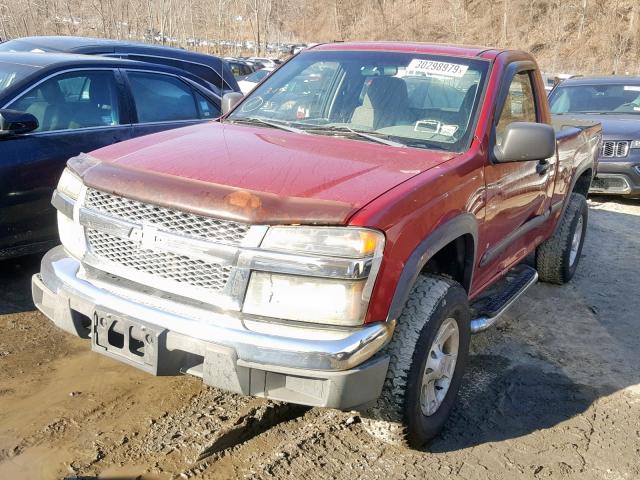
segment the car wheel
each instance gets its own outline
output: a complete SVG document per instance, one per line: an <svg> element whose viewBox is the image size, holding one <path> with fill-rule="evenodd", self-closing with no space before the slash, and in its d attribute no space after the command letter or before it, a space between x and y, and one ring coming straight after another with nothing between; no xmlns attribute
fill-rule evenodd
<svg viewBox="0 0 640 480"><path fill-rule="evenodd" d="M572 193L569 199L569 203L554 235L541 244L536 250L535 263L540 279L548 283L562 284L571 280L578 266L586 233L588 217L588 208L586 199L582 194Z"/></svg>
<svg viewBox="0 0 640 480"><path fill-rule="evenodd" d="M440 432L454 405L456 397L467 362L470 338L470 312L466 291L456 282L437 276L428 275L419 277L398 322L393 338L384 351L391 358L382 393L376 404L363 415L363 423L366 430L375 437L389 443L417 448L421 447Z"/></svg>

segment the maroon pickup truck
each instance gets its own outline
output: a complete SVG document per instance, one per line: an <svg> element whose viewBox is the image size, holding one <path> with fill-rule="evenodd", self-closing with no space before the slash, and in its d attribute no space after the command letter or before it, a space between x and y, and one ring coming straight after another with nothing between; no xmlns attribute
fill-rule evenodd
<svg viewBox="0 0 640 480"><path fill-rule="evenodd" d="M467 361L471 333L486 329L537 279L558 284L570 281L578 265L587 225L587 200L601 137L600 125L566 119L552 126L541 76L531 55L517 51L401 43L341 43L311 47L284 64L243 100L233 93L224 98L225 114L217 121L127 141L70 160L52 200L57 210L62 246L49 251L32 283L34 304L60 328L91 341L92 349L156 375L193 374L209 385L244 394L309 405L361 410L367 430L391 443L421 445L438 434L452 408ZM524 259L535 252L533 266Z"/></svg>

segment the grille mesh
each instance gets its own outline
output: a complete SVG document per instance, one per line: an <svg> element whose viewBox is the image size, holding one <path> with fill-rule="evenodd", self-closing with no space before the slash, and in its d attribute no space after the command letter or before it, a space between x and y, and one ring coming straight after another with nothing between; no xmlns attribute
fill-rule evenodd
<svg viewBox="0 0 640 480"><path fill-rule="evenodd" d="M136 270L177 282L217 291L223 289L227 282L232 267L223 266L168 252L158 252L141 249L138 243L92 229L87 229L87 237L91 249L93 253L105 259Z"/></svg>
<svg viewBox="0 0 640 480"><path fill-rule="evenodd" d="M628 156L629 146L629 141L604 141L602 145L602 149L601 151L602 157L618 157L620 158Z"/></svg>
<svg viewBox="0 0 640 480"><path fill-rule="evenodd" d="M249 225L235 222L210 218L144 203L91 189L88 189L85 201L86 207L135 223L151 223L162 229L181 234L231 245L239 245L246 235L250 227Z"/></svg>
<svg viewBox="0 0 640 480"><path fill-rule="evenodd" d="M629 186L627 182L623 178L617 177L606 177L604 178L594 178L591 185L594 190L604 191L619 192L624 192Z"/></svg>

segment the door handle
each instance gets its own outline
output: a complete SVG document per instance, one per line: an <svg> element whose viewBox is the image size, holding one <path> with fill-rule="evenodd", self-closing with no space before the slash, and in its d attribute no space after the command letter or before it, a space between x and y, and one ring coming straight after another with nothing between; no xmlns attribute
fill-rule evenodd
<svg viewBox="0 0 640 480"><path fill-rule="evenodd" d="M540 160L538 164L536 166L536 171L539 175L543 175L547 173L549 169L550 165L548 161L546 160Z"/></svg>

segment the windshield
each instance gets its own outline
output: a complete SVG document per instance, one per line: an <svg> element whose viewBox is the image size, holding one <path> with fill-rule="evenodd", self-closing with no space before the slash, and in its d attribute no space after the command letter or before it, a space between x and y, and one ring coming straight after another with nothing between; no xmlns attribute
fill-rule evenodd
<svg viewBox="0 0 640 480"><path fill-rule="evenodd" d="M25 65L0 61L0 94L9 87L25 78L37 70L38 68L34 66Z"/></svg>
<svg viewBox="0 0 640 480"><path fill-rule="evenodd" d="M259 70L249 75L245 78L245 80L250 82L257 83L267 76L270 72L266 70Z"/></svg>
<svg viewBox="0 0 640 480"><path fill-rule="evenodd" d="M49 52L58 51L58 50L51 48L47 47L45 48L40 45L32 43L31 42L19 39L14 40L10 40L0 44L0 52L45 52L45 51Z"/></svg>
<svg viewBox="0 0 640 480"><path fill-rule="evenodd" d="M640 84L607 83L607 84L558 86L550 97L551 112L554 114L575 113L620 114L640 114Z"/></svg>
<svg viewBox="0 0 640 480"><path fill-rule="evenodd" d="M226 120L233 122L251 122L264 127L281 128L313 134L341 136L395 145L454 151L466 149L472 133L473 122L487 73L489 63L485 60L394 52L311 51L301 54L277 70L244 101Z"/></svg>

